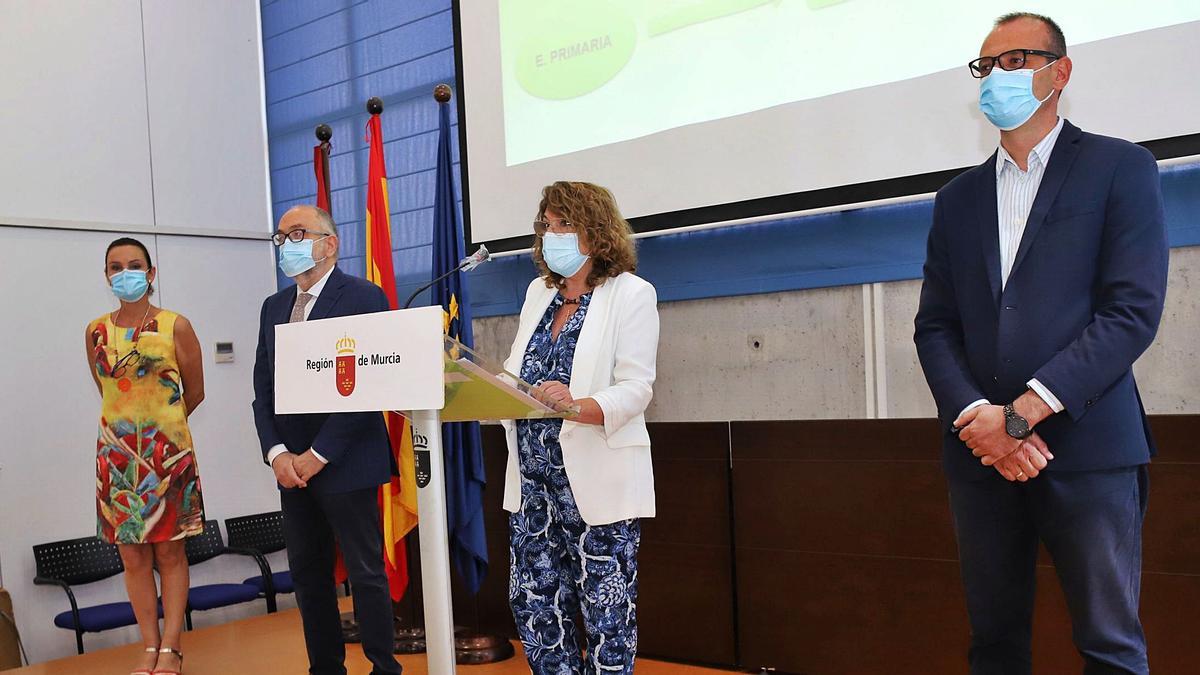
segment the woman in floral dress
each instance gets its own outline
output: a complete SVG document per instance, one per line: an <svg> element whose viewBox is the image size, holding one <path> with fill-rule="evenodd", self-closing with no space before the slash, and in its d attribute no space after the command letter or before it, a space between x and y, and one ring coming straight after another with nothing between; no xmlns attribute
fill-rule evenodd
<svg viewBox="0 0 1200 675"><path fill-rule="evenodd" d="M133 674L178 673L181 667L180 637L187 600L189 581L184 538L202 533L204 520L200 481L187 419L204 398L201 351L196 334L187 318L150 304L156 270L144 245L133 238L120 238L108 246L105 262L105 276L121 307L90 322L85 334L88 365L102 398L96 459L97 479L97 537L118 546L125 569L126 588L146 647ZM153 571L156 566L162 582L163 630L159 631L157 591Z"/></svg>

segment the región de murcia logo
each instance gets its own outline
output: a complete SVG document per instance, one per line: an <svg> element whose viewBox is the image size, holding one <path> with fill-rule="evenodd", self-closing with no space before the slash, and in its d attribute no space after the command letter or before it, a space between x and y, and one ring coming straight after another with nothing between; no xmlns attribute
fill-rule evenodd
<svg viewBox="0 0 1200 675"><path fill-rule="evenodd" d="M388 353L356 354L356 340L346 335L335 342L336 358L323 357L315 359L305 359L305 369L321 377L331 369L335 371L335 385L340 395L348 398L356 389L357 370L378 366L401 366L402 356L397 352Z"/></svg>
<svg viewBox="0 0 1200 675"><path fill-rule="evenodd" d="M351 395L355 387L355 364L356 360L355 351L356 344L354 339L346 336L336 342L337 355L336 360L336 372L335 377L337 389L342 396L347 397Z"/></svg>

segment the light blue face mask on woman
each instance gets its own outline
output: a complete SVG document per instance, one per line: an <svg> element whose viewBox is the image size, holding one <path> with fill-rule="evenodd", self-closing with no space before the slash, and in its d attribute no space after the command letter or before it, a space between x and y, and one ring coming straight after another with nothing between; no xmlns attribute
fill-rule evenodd
<svg viewBox="0 0 1200 675"><path fill-rule="evenodd" d="M312 253L314 243L331 235L326 235L316 239L306 239L299 242L288 240L280 247L279 256L279 267L286 276L293 278L313 268L320 261L314 260Z"/></svg>
<svg viewBox="0 0 1200 675"><path fill-rule="evenodd" d="M542 238L542 257L549 269L567 279L577 273L590 257L579 252L577 233L561 233L546 232Z"/></svg>
<svg viewBox="0 0 1200 675"><path fill-rule="evenodd" d="M1009 131L1019 127L1029 120L1046 100L1053 96L1054 89L1043 99L1037 99L1033 91L1033 75L1050 66L1052 62L1038 69L1025 69L1006 71L997 67L993 69L989 75L980 81L979 107L991 123L1003 131Z"/></svg>
<svg viewBox="0 0 1200 675"><path fill-rule="evenodd" d="M135 302L139 300L147 293L149 286L147 271L143 270L126 269L110 277L112 291L116 297L126 302Z"/></svg>

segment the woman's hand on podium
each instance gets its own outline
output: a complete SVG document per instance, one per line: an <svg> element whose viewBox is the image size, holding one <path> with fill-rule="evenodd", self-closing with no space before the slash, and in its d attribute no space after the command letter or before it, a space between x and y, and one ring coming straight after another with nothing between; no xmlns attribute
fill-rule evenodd
<svg viewBox="0 0 1200 675"><path fill-rule="evenodd" d="M568 419L581 424L604 425L604 412L593 398L574 399L566 384L556 381L548 381L534 387L532 391L534 397L559 412L566 412L570 411L576 413Z"/></svg>
<svg viewBox="0 0 1200 675"><path fill-rule="evenodd" d="M564 411L570 409L575 402L568 387L564 383L556 381L547 381L540 384L534 388L535 398L558 411Z"/></svg>

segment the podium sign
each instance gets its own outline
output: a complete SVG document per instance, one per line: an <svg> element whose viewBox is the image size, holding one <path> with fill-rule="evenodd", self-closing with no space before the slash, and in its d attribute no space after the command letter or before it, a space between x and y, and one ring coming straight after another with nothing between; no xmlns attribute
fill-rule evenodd
<svg viewBox="0 0 1200 675"><path fill-rule="evenodd" d="M421 569L429 672L434 675L455 673L455 649L443 452L441 442L442 421L569 417L578 413L578 409L555 411L532 396L533 388L444 334L443 310L438 306L276 325L275 384L275 410L277 414L405 411L410 416L417 463Z"/></svg>
<svg viewBox="0 0 1200 675"><path fill-rule="evenodd" d="M275 413L280 414L357 412L397 410L441 410L445 404L443 340L443 313L441 307L426 307L276 325L275 384Z"/></svg>

